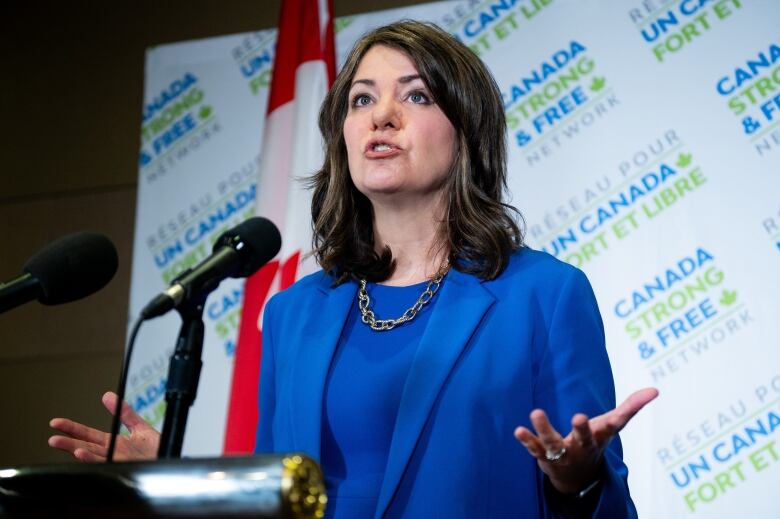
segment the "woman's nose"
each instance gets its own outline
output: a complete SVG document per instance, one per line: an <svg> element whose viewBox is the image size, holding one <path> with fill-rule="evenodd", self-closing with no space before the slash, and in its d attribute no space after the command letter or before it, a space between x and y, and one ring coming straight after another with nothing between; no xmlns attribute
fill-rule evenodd
<svg viewBox="0 0 780 519"><path fill-rule="evenodd" d="M400 112L400 108L396 100L389 98L385 98L379 100L374 106L372 116L375 129L381 129L386 128L399 129L401 121Z"/></svg>

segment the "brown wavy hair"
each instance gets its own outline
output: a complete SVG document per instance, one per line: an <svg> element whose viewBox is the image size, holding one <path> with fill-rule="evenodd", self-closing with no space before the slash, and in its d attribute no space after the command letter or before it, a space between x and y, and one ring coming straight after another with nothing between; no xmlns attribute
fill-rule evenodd
<svg viewBox="0 0 780 519"><path fill-rule="evenodd" d="M363 56L373 46L382 45L402 51L410 58L437 104L455 128L457 139L457 151L444 187L448 194L446 216L440 223L440 245L448 248L450 264L459 271L471 273L483 279L493 279L503 271L512 252L522 246L523 236L515 218L521 216L515 208L501 201L506 188L506 125L501 96L494 79L483 63L469 48L435 25L411 21L403 21L372 30L356 43L321 107L318 123L324 139L326 156L322 168L309 179L313 188L312 212L313 252L321 267L335 276L335 285L349 278L363 278L377 282L387 279L396 266L389 246L379 253L375 249L373 230L373 213L370 201L351 183L343 126L349 105L348 95L355 72Z"/></svg>

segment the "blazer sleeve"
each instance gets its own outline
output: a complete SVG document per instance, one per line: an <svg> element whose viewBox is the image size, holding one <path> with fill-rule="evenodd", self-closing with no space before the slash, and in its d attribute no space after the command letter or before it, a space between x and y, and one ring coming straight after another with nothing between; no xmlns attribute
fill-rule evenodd
<svg viewBox="0 0 780 519"><path fill-rule="evenodd" d="M274 452L273 425L276 403L276 378L275 353L276 347L273 333L275 296L268 301L264 310L261 349L261 360L258 401L259 413L255 451L256 454Z"/></svg>
<svg viewBox="0 0 780 519"><path fill-rule="evenodd" d="M614 382L606 350L603 324L592 288L584 274L576 268L567 268L552 291L557 293L549 294L547 308L543 310L544 347L538 352L537 375L534 390L535 405L546 411L553 426L564 436L571 431L571 418L580 411L592 418L615 408ZM604 452L604 470L600 486L600 494L592 518L597 519L627 519L636 517L636 511L629 494L627 483L627 468L622 460L622 449L619 438L614 437ZM564 517L550 501L547 495L545 505L548 517ZM540 477L544 477L539 469Z"/></svg>

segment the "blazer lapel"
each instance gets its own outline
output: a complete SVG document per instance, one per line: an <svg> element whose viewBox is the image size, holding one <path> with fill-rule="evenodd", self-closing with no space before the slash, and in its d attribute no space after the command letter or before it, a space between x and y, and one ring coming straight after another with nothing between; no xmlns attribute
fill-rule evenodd
<svg viewBox="0 0 780 519"><path fill-rule="evenodd" d="M300 345L296 358L294 397L292 403L294 442L295 448L319 461L321 456L321 429L324 387L328 371L351 306L355 304L357 288L354 283L346 282L334 289L330 287L332 279L324 274L322 281L318 288L318 302L310 307L312 311L302 319L306 321L296 342Z"/></svg>
<svg viewBox="0 0 780 519"><path fill-rule="evenodd" d="M476 277L458 272L453 269L445 279L432 310L431 316L420 343L403 390L388 457L387 466L378 501L376 519L381 518L389 506L434 404L443 385L473 333L494 301L494 297L481 285L481 281Z"/></svg>

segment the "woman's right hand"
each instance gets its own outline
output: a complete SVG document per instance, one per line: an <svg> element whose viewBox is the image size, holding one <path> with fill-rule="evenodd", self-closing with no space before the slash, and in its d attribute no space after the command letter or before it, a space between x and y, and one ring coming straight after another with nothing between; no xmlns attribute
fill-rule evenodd
<svg viewBox="0 0 780 519"><path fill-rule="evenodd" d="M49 446L68 452L81 461L89 463L98 463L106 461L110 437L109 433L92 428L65 418L55 418L50 421L50 427L62 433L50 437L48 441ZM121 422L129 429L130 435L118 435L113 457L115 461L136 461L156 459L161 435L139 415L124 401L120 413ZM102 403L113 416L118 396L112 392L106 392L102 398Z"/></svg>

